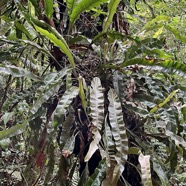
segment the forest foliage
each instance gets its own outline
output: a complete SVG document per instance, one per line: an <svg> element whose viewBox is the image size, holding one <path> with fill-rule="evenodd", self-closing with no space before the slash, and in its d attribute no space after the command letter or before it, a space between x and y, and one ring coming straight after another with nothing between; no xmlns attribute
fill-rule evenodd
<svg viewBox="0 0 186 186"><path fill-rule="evenodd" d="M186 100L185 96L186 86L185 80L186 74L185 53L186 41L186 13L186 2L182 0L92 0L8 0L0 0L0 121L0 171L1 185L26 185L99 186L142 186L156 186L183 185L186 181L185 168L186 154Z"/></svg>

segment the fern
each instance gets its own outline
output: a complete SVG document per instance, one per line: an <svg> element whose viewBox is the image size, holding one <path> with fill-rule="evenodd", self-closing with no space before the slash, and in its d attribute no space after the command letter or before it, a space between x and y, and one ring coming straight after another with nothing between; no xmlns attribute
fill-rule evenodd
<svg viewBox="0 0 186 186"><path fill-rule="evenodd" d="M85 157L85 161L87 161L91 158L94 153L98 148L98 145L101 139L100 131L101 131L104 119L104 102L103 89L99 78L95 77L92 81L91 86L92 86L90 90L90 105L92 120L93 125L92 132L94 136L93 135L93 140L90 144L90 146L87 154Z"/></svg>

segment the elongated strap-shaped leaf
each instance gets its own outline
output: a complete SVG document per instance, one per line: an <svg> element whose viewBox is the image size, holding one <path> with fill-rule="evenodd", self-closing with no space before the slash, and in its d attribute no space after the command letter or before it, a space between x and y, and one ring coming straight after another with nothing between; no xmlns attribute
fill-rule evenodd
<svg viewBox="0 0 186 186"><path fill-rule="evenodd" d="M28 78L38 81L42 80L41 79L41 78L31 72L20 67L18 67L10 65L0 65L0 73L5 74L12 75L14 77L24 77Z"/></svg>
<svg viewBox="0 0 186 186"><path fill-rule="evenodd" d="M53 0L44 0L44 7L45 15L48 17L46 18L51 18L53 13Z"/></svg>
<svg viewBox="0 0 186 186"><path fill-rule="evenodd" d="M139 162L141 166L141 174L142 182L144 186L152 186L151 175L150 160L150 155L145 155L145 156L141 153L139 157Z"/></svg>
<svg viewBox="0 0 186 186"><path fill-rule="evenodd" d="M105 120L105 143L106 143L105 145L107 153L109 157L105 157L107 158L107 166L110 166L110 160L114 161L115 160L114 156L115 156L116 149L115 144L112 138L112 135L110 127L109 127L107 122Z"/></svg>
<svg viewBox="0 0 186 186"><path fill-rule="evenodd" d="M125 88L124 83L123 74L117 71L115 71L113 75L113 79L114 89L118 96L122 104L125 99L125 95L124 91L125 93Z"/></svg>
<svg viewBox="0 0 186 186"><path fill-rule="evenodd" d="M43 35L49 39L55 46L59 47L61 51L67 55L70 63L73 68L74 68L75 65L74 60L69 48L68 47L68 46L64 40L59 39L52 33L51 33L44 29L40 27L35 25L36 30L42 35Z"/></svg>
<svg viewBox="0 0 186 186"><path fill-rule="evenodd" d="M153 66L158 66L162 67L166 69L170 69L174 71L174 72L183 73L185 76L186 72L186 65L180 62L175 61L171 59L152 59L138 58L134 58L132 59L122 63L121 65L104 65L107 67L114 69L116 69L129 66L132 65L136 65Z"/></svg>
<svg viewBox="0 0 186 186"><path fill-rule="evenodd" d="M33 23L34 26L37 31L42 35L43 35L52 42L55 46L59 47L62 52L66 54L72 67L73 67L74 69L75 65L74 61L73 56L65 40L59 32L48 24L32 17L31 15L26 12L20 3L17 3L17 4L25 18L29 23Z"/></svg>
<svg viewBox="0 0 186 186"><path fill-rule="evenodd" d="M70 71L68 70L70 69L66 68L64 69L58 73L56 74L55 72L53 75L53 73L46 75L50 77L50 79L51 80L44 82L48 84L42 89L45 89L41 92L39 92L39 94L38 98L35 102L30 111L32 113L30 114L35 114L44 102L46 101L59 90L60 87L62 82L63 82L62 77L63 77ZM59 76L57 79L56 76L59 75Z"/></svg>
<svg viewBox="0 0 186 186"><path fill-rule="evenodd" d="M41 14L39 6L39 0L30 0L30 1L34 7L37 13L40 14Z"/></svg>
<svg viewBox="0 0 186 186"><path fill-rule="evenodd" d="M69 11L69 15L70 15L76 5L78 1L79 0L67 0L67 7Z"/></svg>
<svg viewBox="0 0 186 186"><path fill-rule="evenodd" d="M164 23L170 20L170 17L168 16L162 15L158 15L160 16L156 16L153 20L147 22L147 24L142 28L148 31L149 30L155 29L160 27L163 26Z"/></svg>
<svg viewBox="0 0 186 186"><path fill-rule="evenodd" d="M61 85L61 82L58 82L50 86L48 86L44 92L41 92L38 98L35 102L30 111L32 115L33 114L34 115L42 105L45 102L53 95L58 91Z"/></svg>
<svg viewBox="0 0 186 186"><path fill-rule="evenodd" d="M79 95L81 99L82 106L85 112L86 112L87 103L84 90L83 83L83 78L81 75L78 79L79 83Z"/></svg>
<svg viewBox="0 0 186 186"><path fill-rule="evenodd" d="M93 125L99 129L100 130L102 129L102 125L104 120L104 96L103 91L104 89L102 88L100 79L97 77L96 77L92 80L91 84L90 95L90 105L92 121Z"/></svg>
<svg viewBox="0 0 186 186"><path fill-rule="evenodd" d="M91 43L102 42L100 41L104 39L102 38L107 38L107 40L109 44L112 43L112 45L115 40L120 40L122 41L128 39L133 41L137 41L136 42L138 41L130 36L125 35L119 32L111 30L106 31L108 32L102 32L96 35L93 39Z"/></svg>
<svg viewBox="0 0 186 186"><path fill-rule="evenodd" d="M106 163L104 158L103 160L101 160L98 166L94 172L94 175L93 173L91 177L89 177L89 179L82 185L85 186L100 186L105 176L106 168Z"/></svg>
<svg viewBox="0 0 186 186"><path fill-rule="evenodd" d="M61 135L60 142L61 147L63 147L67 140L68 139L71 137L71 130L70 130L72 126L72 124L74 120L74 111L72 107L70 107L69 110L69 114L66 118L64 122L61 122L64 120L59 121L61 120L58 120L58 124L62 124L62 131ZM57 115L54 115L54 120L56 116ZM60 118L59 116L58 114L58 118Z"/></svg>
<svg viewBox="0 0 186 186"><path fill-rule="evenodd" d="M106 186L117 185L118 179L120 175L120 170L116 168L118 167L119 167L119 166L116 161L117 160L111 160L109 163L109 165L107 164L106 176L102 183L102 186ZM117 172L116 174L116 169L118 170L119 174L117 175L116 176ZM114 172L115 170L115 174Z"/></svg>
<svg viewBox="0 0 186 186"><path fill-rule="evenodd" d="M21 24L16 20L15 19L14 23L17 29L21 30L31 41L33 39L33 35L32 37L28 30L24 27L25 26Z"/></svg>
<svg viewBox="0 0 186 186"><path fill-rule="evenodd" d="M55 147L53 143L50 143L49 147L47 148L49 149L48 152L49 152L48 155L48 171L45 178L44 185L48 185L47 184L50 180L53 174L55 163Z"/></svg>
<svg viewBox="0 0 186 186"><path fill-rule="evenodd" d="M24 132L28 123L27 121L22 124L17 124L14 126L12 126L12 127L2 131L0 131L0 140L1 140L15 136L20 134Z"/></svg>
<svg viewBox="0 0 186 186"><path fill-rule="evenodd" d="M103 28L103 32L106 32L108 29L112 21L113 17L116 12L117 7L120 2L120 0L110 0L109 4L108 5L108 14L104 23Z"/></svg>
<svg viewBox="0 0 186 186"><path fill-rule="evenodd" d="M53 124L55 127L59 125L63 120L63 118L67 108L68 108L73 99L73 98L77 96L79 92L79 88L75 86L70 87L68 90L65 91L65 92L58 104L58 105L55 111L54 112L54 117Z"/></svg>
<svg viewBox="0 0 186 186"><path fill-rule="evenodd" d="M165 129L165 134L171 138L171 140L175 141L175 144L179 146L180 145L182 145L185 149L186 147L186 142L182 137L177 135L170 131Z"/></svg>
<svg viewBox="0 0 186 186"><path fill-rule="evenodd" d="M109 0L82 0L76 5L78 6L76 6L72 9L72 13L70 15L70 25L72 26L74 23L76 19L78 19L79 16L82 12L90 10L90 9L98 6L102 3L104 3L108 1Z"/></svg>
<svg viewBox="0 0 186 186"><path fill-rule="evenodd" d="M0 118L3 120L5 126L10 119L11 119L14 114L14 112L7 112Z"/></svg>
<svg viewBox="0 0 186 186"><path fill-rule="evenodd" d="M109 117L111 128L111 130L113 137L115 141L117 152L115 157L117 162L122 165L120 171L120 173L122 173L124 169L124 165L127 160L128 148L128 139L126 133L125 125L123 120L123 116L121 104L119 99L113 89L110 89L108 93L108 98L110 103L109 106L108 111L109 109Z"/></svg>
<svg viewBox="0 0 186 186"><path fill-rule="evenodd" d="M98 145L101 139L101 136L97 128L96 128L91 131L93 135L93 140L90 144L89 149L86 155L84 160L85 162L89 161L92 156L98 148Z"/></svg>
<svg viewBox="0 0 186 186"><path fill-rule="evenodd" d="M43 47L42 47L36 43L29 40L20 40L22 41L18 40L19 41L23 43L31 46L37 49L41 52L49 56L56 62L58 61L54 58L54 55L53 57L49 50Z"/></svg>
<svg viewBox="0 0 186 186"><path fill-rule="evenodd" d="M90 95L90 106L91 110L92 122L94 126L92 132L94 136L93 135L93 140L90 145L88 152L85 158L85 161L89 161L89 160L97 149L98 149L98 145L101 139L101 136L99 131L102 129L102 125L104 120L104 101L103 88L102 88L100 79L97 77L96 77L92 80L91 84Z"/></svg>
<svg viewBox="0 0 186 186"><path fill-rule="evenodd" d="M15 41L10 40L6 37L4 36L0 36L0 41L5 42L10 44L14 44L15 45L19 43L20 44L24 45L26 44L31 46L35 48L41 52L49 56L56 62L57 62L56 60L52 55L47 48L43 47L42 47L36 43L32 41L28 40L18 39Z"/></svg>
<svg viewBox="0 0 186 186"><path fill-rule="evenodd" d="M166 174L160 165L155 158L154 158L152 162L153 162L153 168L154 170L157 174L160 180L161 180L162 186L166 186L169 185L169 182Z"/></svg>
<svg viewBox="0 0 186 186"><path fill-rule="evenodd" d="M186 43L186 37L184 37L184 36L180 34L179 30L178 30L174 28L169 25L166 25L165 28L174 34L175 37L179 40L184 43Z"/></svg>
<svg viewBox="0 0 186 186"><path fill-rule="evenodd" d="M161 103L157 105L149 111L151 112L149 113L155 113L158 109L162 107L168 102L172 99L172 97L180 90L176 90L172 92L171 92L169 96Z"/></svg>
<svg viewBox="0 0 186 186"><path fill-rule="evenodd" d="M122 63L121 67L126 67L132 65L136 65L140 64L138 65L151 66L161 66L166 68L170 68L182 71L186 73L186 65L183 64L179 62L173 61L172 59L160 60L162 59L157 60L159 59L151 59L139 58L135 58L133 59L132 59L123 63Z"/></svg>

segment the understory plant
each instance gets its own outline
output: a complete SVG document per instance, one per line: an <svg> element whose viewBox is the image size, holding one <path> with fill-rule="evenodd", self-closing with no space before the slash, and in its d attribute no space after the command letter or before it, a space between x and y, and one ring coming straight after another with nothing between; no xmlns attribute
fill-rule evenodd
<svg viewBox="0 0 186 186"><path fill-rule="evenodd" d="M50 0L15 0L10 1L0 0L0 56L1 88L0 111L0 176L2 185L51 185L78 186L119 185L123 186L184 185L185 181L185 152L186 147L185 130L186 115L185 96L186 86L184 80L186 72L186 66L177 48L185 46L186 36L173 27L181 19L179 27L181 31L185 22L181 14L171 15L175 10L170 8L167 2L162 1L94 0L68 0L64 1ZM160 7L160 3L164 8L165 12L158 12L156 8ZM170 37L176 41L175 47L171 41ZM179 2L184 6L184 1Z"/></svg>

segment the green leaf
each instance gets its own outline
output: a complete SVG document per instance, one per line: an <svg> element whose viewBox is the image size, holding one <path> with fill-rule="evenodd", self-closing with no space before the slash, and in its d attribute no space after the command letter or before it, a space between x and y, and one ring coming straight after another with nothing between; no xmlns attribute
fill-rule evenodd
<svg viewBox="0 0 186 186"><path fill-rule="evenodd" d="M31 72L20 67L18 67L11 65L0 65L0 73L5 74L12 75L14 77L24 77L35 80L36 81L40 81L41 79L41 78Z"/></svg>
<svg viewBox="0 0 186 186"><path fill-rule="evenodd" d="M2 131L0 131L0 140L12 137L20 134L24 132L26 128L27 124L27 121L22 124L17 124L14 126L12 126L12 127Z"/></svg>
<svg viewBox="0 0 186 186"><path fill-rule="evenodd" d="M165 28L171 32L173 33L176 38L184 43L186 43L186 37L182 36L179 31L180 30L178 30L174 28L169 25L166 25Z"/></svg>
<svg viewBox="0 0 186 186"><path fill-rule="evenodd" d="M168 186L169 184L169 182L166 174L160 165L154 157L152 163L153 161L153 168L154 170L157 174L160 180L161 180L162 186Z"/></svg>
<svg viewBox="0 0 186 186"><path fill-rule="evenodd" d="M60 87L63 82L63 80L62 78L68 73L70 69L66 68L64 69L58 73L54 73L48 74L46 75L46 79L45 78L44 82L46 81L46 85L42 86L40 91L39 89L38 92L39 95L37 99L34 103L30 110L31 113L34 114L35 114L44 102L45 102L53 95L58 91ZM51 78L48 80L47 82L47 78Z"/></svg>
<svg viewBox="0 0 186 186"><path fill-rule="evenodd" d="M6 112L2 117L4 124L5 126L10 119L11 119L14 114L14 112Z"/></svg>
<svg viewBox="0 0 186 186"><path fill-rule="evenodd" d="M85 186L97 186L101 185L102 182L105 176L106 170L106 163L104 158L103 160L101 160L98 166L94 172L90 178L89 176L89 179L82 185Z"/></svg>
<svg viewBox="0 0 186 186"><path fill-rule="evenodd" d="M176 90L172 92L171 92L169 96L161 103L156 106L150 110L150 113L155 113L158 109L162 107L168 102L172 99L172 97L180 90Z"/></svg>
<svg viewBox="0 0 186 186"><path fill-rule="evenodd" d="M104 140L106 149L106 151L108 154L106 158L107 162L107 165L110 166L110 162L111 160L113 161L115 160L115 156L116 150L115 144L113 139L111 130L105 118L105 134L104 138L105 136Z"/></svg>
<svg viewBox="0 0 186 186"><path fill-rule="evenodd" d="M46 18L51 18L53 13L53 0L44 0L44 7L45 15L48 17Z"/></svg>
<svg viewBox="0 0 186 186"><path fill-rule="evenodd" d="M48 25L40 21L36 20L32 18L32 20L34 24L35 29L42 35L43 35L52 42L55 46L59 47L61 51L67 55L70 63L73 68L75 67L75 65L74 61L73 56L66 42L62 36L63 35L61 35L57 32L58 31Z"/></svg>
<svg viewBox="0 0 186 186"><path fill-rule="evenodd" d="M103 32L99 33L93 38L92 43L97 43L95 42L100 43L103 39L107 38L107 40L109 44L114 42L115 40L119 40L123 41L127 39L134 41L136 40L130 36L125 35L119 32L111 30L106 31L108 32Z"/></svg>
<svg viewBox="0 0 186 186"><path fill-rule="evenodd" d="M180 72L186 74L186 65L180 62L172 60L173 59L155 59L151 58L153 59L137 58L133 58L135 59L132 59L122 63L122 64L117 66L111 65L106 65L106 67L110 67L115 69L125 67L132 65L136 65L153 66L158 66L162 67L166 69L170 69L174 71L175 72Z"/></svg>
<svg viewBox="0 0 186 186"><path fill-rule="evenodd" d="M54 112L53 126L55 127L59 125L60 124L62 124L64 116L66 112L66 110L69 106L73 99L74 98L78 95L79 92L79 88L75 86L73 86L71 87L65 91L65 92L58 104L58 106L57 106L55 111Z"/></svg>
<svg viewBox="0 0 186 186"><path fill-rule="evenodd" d="M55 115L57 114L56 112L54 115L54 119L56 119L56 116L58 116L58 122L56 126L55 127L59 125L60 123L62 127L62 131L60 139L60 143L61 149L62 147L64 151L64 148L68 149L68 153L69 152L73 151L73 137L71 136L71 132L72 124L74 121L74 113L75 113L73 108L71 107L69 107L68 111L69 113L64 122L64 119L61 117L65 115L62 112L61 115ZM74 140L75 140L75 136L73 135L74 136ZM68 141L68 145L67 143Z"/></svg>
<svg viewBox="0 0 186 186"><path fill-rule="evenodd" d="M160 38L158 37L162 34L163 30L164 27L160 27L162 28L159 28L157 32L153 35L153 38Z"/></svg>
<svg viewBox="0 0 186 186"><path fill-rule="evenodd" d="M116 160L119 165L121 165L120 168L120 174L122 173L124 169L124 165L127 160L128 154L128 138L126 132L125 124L123 120L123 116L121 104L119 99L113 89L110 89L108 93L109 105L109 109L108 107L109 113L109 118L111 127L111 131L114 139L115 140L116 148L117 152L115 156L116 156Z"/></svg>
<svg viewBox="0 0 186 186"><path fill-rule="evenodd" d="M144 186L152 186L151 175L150 160L150 155L145 155L145 157L142 153L139 155L139 159L138 159L141 166L141 175L142 181Z"/></svg>
<svg viewBox="0 0 186 186"><path fill-rule="evenodd" d="M64 137L65 141L65 144L62 151L63 154L63 152L69 154L67 155L71 155L73 153L75 144L75 140L76 136L72 135L72 136L68 138ZM69 131L71 126L71 124L69 127ZM64 134L63 132L62 136Z"/></svg>
<svg viewBox="0 0 186 186"><path fill-rule="evenodd" d="M47 55L48 56L50 56L56 63L57 61L56 60L52 55L48 49L44 47L42 47L36 43L29 40L18 40L18 42L23 42L23 43L31 46L35 48L41 52Z"/></svg>
<svg viewBox="0 0 186 186"><path fill-rule="evenodd" d="M108 14L103 25L103 32L106 32L108 29L112 21L113 17L116 12L117 7L120 2L120 0L110 0L109 4L108 5Z"/></svg>
<svg viewBox="0 0 186 186"><path fill-rule="evenodd" d="M85 112L86 112L87 103L84 90L83 83L83 77L81 76L78 77L79 87L79 95L81 99L82 106Z"/></svg>
<svg viewBox="0 0 186 186"><path fill-rule="evenodd" d="M41 14L40 11L39 4L39 0L30 0L30 1L34 7L38 15L39 14L40 15Z"/></svg>
<svg viewBox="0 0 186 186"><path fill-rule="evenodd" d="M143 28L144 31L144 29L147 30L152 30L156 28L162 27L164 25L162 24L170 20L170 17L168 16L162 15L158 15L157 17L152 20L148 22L147 23Z"/></svg>
<svg viewBox="0 0 186 186"><path fill-rule="evenodd" d="M105 3L109 0L81 0L72 10L71 14L70 15L70 25L72 26L81 13L85 11L92 10L90 9L98 6L102 3Z"/></svg>
<svg viewBox="0 0 186 186"><path fill-rule="evenodd" d="M128 154L134 154L138 155L140 151L139 147L130 147L128 151Z"/></svg>
<svg viewBox="0 0 186 186"><path fill-rule="evenodd" d="M170 153L165 162L165 164L166 164L171 161L174 157L177 150L176 147L175 143L172 141L170 141L168 147L169 145L168 149L169 147L169 151Z"/></svg>
<svg viewBox="0 0 186 186"><path fill-rule="evenodd" d="M78 1L79 0L67 0L67 7L69 11L69 16L71 14L75 6L77 5Z"/></svg>
<svg viewBox="0 0 186 186"><path fill-rule="evenodd" d="M177 135L170 131L166 129L165 132L166 136L169 136L171 140L175 141L175 143L178 147L180 145L184 147L185 149L186 147L186 142L182 137Z"/></svg>
<svg viewBox="0 0 186 186"><path fill-rule="evenodd" d="M25 25L21 25L18 21L14 21L14 23L17 29L21 30L30 40L34 39L32 37L28 31L24 26Z"/></svg>

